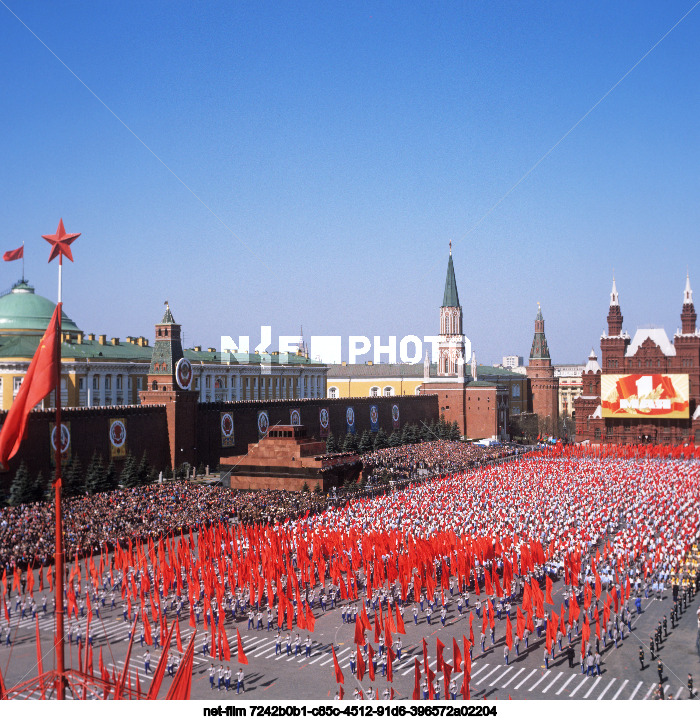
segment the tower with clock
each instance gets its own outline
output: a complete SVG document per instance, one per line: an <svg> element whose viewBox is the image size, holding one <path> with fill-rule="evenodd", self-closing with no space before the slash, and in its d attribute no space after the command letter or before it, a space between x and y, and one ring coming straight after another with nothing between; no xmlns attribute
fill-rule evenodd
<svg viewBox="0 0 700 721"><path fill-rule="evenodd" d="M166 308L162 321L155 326L155 338L147 382L147 388L139 394L142 405L164 405L166 409L171 462L171 466L174 470L186 462L193 463L195 459L196 428L198 392L192 389L193 371L190 361L184 357L181 338L181 326L175 322L169 304L165 301Z"/></svg>

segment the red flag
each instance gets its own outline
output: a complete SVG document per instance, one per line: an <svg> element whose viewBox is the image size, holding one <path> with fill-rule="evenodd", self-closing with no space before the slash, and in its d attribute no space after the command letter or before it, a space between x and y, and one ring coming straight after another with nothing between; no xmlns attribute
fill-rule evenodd
<svg viewBox="0 0 700 721"><path fill-rule="evenodd" d="M546 591L545 600L548 604L555 605L551 595L553 587L553 583L551 578L548 575L546 578Z"/></svg>
<svg viewBox="0 0 700 721"><path fill-rule="evenodd" d="M23 251L24 247L23 245L18 248L10 251L6 251L3 255L3 261L12 261L17 260L23 258Z"/></svg>
<svg viewBox="0 0 700 721"><path fill-rule="evenodd" d="M415 665L414 670L414 676L415 680L414 684L414 688L412 696L413 700L420 700L420 680L421 676L419 662L417 656L414 660Z"/></svg>
<svg viewBox="0 0 700 721"><path fill-rule="evenodd" d="M438 672L442 669L444 661L443 656L443 652L446 645L437 637L436 647L437 665L436 667Z"/></svg>
<svg viewBox="0 0 700 721"><path fill-rule="evenodd" d="M396 626L398 634L406 634L403 618L399 611L398 605L395 606L396 618Z"/></svg>
<svg viewBox="0 0 700 721"><path fill-rule="evenodd" d="M309 632L313 633L315 626L315 618L309 605L307 603L306 608L306 625Z"/></svg>
<svg viewBox="0 0 700 721"><path fill-rule="evenodd" d="M508 649L512 649L513 643L512 630L512 626L511 621L509 615L506 618L506 638L505 642Z"/></svg>
<svg viewBox="0 0 700 721"><path fill-rule="evenodd" d="M237 628L237 650L238 662L242 664L248 664L248 660L244 653L243 649L242 640L240 634Z"/></svg>
<svg viewBox="0 0 700 721"><path fill-rule="evenodd" d="M362 681L364 675L365 669L365 664L364 659L360 651L359 645L357 647L357 676L358 680Z"/></svg>
<svg viewBox="0 0 700 721"><path fill-rule="evenodd" d="M16 454L25 434L29 412L54 389L57 374L58 326L61 304L58 304L36 351L15 399L7 415L0 433L0 464L7 467L7 461Z"/></svg>
<svg viewBox="0 0 700 721"><path fill-rule="evenodd" d="M364 645L364 638L363 629L361 621L359 614L355 620L355 625L354 642L359 645Z"/></svg>
<svg viewBox="0 0 700 721"><path fill-rule="evenodd" d="M372 646L368 644L368 668L369 676L370 680L374 681L375 679L374 663L373 661L374 655L374 651Z"/></svg>
<svg viewBox="0 0 700 721"><path fill-rule="evenodd" d="M457 641L453 636L453 667L455 672L458 673L461 671L462 663L462 657L459 646Z"/></svg>
<svg viewBox="0 0 700 721"><path fill-rule="evenodd" d="M393 650L389 647L387 657L387 664L386 677L388 682L391 683L393 682L393 660L394 654Z"/></svg>
<svg viewBox="0 0 700 721"><path fill-rule="evenodd" d="M166 696L166 700L189 700L191 693L192 674L194 654L194 642L196 633L193 633L181 663L177 671Z"/></svg>
<svg viewBox="0 0 700 721"><path fill-rule="evenodd" d="M342 684L344 683L344 676L341 669L336 656L335 650L332 644L332 651L334 666L336 681L337 683Z"/></svg>

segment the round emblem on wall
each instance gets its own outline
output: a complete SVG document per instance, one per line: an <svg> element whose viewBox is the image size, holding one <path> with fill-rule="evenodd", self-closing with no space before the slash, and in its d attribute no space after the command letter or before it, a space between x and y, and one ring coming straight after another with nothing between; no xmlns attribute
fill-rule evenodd
<svg viewBox="0 0 700 721"><path fill-rule="evenodd" d="M394 422L398 422L399 418L399 409L398 405L394 404L393 406L392 404L392 419Z"/></svg>
<svg viewBox="0 0 700 721"><path fill-rule="evenodd" d="M115 420L110 427L109 433L111 444L118 449L124 445L126 438L126 429L124 423L119 420Z"/></svg>
<svg viewBox="0 0 700 721"><path fill-rule="evenodd" d="M185 390L189 390L192 380L192 367L190 362L186 358L182 358L177 362L175 374L177 382L181 389Z"/></svg>
<svg viewBox="0 0 700 721"><path fill-rule="evenodd" d="M269 427L269 419L268 415L266 411L261 411L258 416L258 429L260 434L264 436L267 432Z"/></svg>
<svg viewBox="0 0 700 721"><path fill-rule="evenodd" d="M65 453L70 445L70 433L67 427L63 424L61 424L61 453ZM56 434L57 429L54 425L51 435L51 442L54 452L57 448L56 438L57 432Z"/></svg>
<svg viewBox="0 0 700 721"><path fill-rule="evenodd" d="M320 421L321 427L325 429L329 426L329 414L327 409L324 408L320 410Z"/></svg>
<svg viewBox="0 0 700 721"><path fill-rule="evenodd" d="M371 406L370 411L370 419L372 424L374 424L378 423L378 411L377 406Z"/></svg>
<svg viewBox="0 0 700 721"><path fill-rule="evenodd" d="M224 413L221 418L221 430L223 437L230 438L233 433L234 427L233 421L232 417L230 413Z"/></svg>
<svg viewBox="0 0 700 721"><path fill-rule="evenodd" d="M346 413L346 420L348 425L350 426L354 425L355 420L354 415L354 410L352 407L348 407Z"/></svg>
<svg viewBox="0 0 700 721"><path fill-rule="evenodd" d="M291 413L291 423L293 426L297 426L301 425L301 420L299 411L295 409Z"/></svg>

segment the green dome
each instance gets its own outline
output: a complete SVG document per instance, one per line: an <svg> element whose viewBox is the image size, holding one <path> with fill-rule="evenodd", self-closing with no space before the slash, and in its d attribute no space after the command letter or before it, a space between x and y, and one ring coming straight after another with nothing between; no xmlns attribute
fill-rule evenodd
<svg viewBox="0 0 700 721"><path fill-rule="evenodd" d="M46 329L55 309L56 304L46 298L35 294L34 288L23 280L14 285L11 291L0 297L0 334L15 333L21 331L43 333ZM69 332L76 332L80 330L71 319L62 311L62 331Z"/></svg>

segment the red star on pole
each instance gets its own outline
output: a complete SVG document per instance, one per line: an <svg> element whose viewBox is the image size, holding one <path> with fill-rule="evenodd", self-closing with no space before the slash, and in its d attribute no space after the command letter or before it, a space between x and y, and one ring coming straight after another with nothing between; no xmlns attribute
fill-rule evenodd
<svg viewBox="0 0 700 721"><path fill-rule="evenodd" d="M60 219L56 233L52 235L42 235L43 238L53 245L48 262L51 262L54 258L59 257L60 264L64 255L73 263L73 258L69 245L82 234L78 233L66 234L62 218Z"/></svg>

